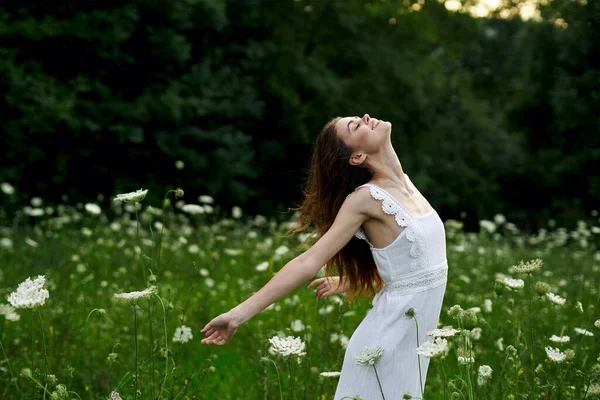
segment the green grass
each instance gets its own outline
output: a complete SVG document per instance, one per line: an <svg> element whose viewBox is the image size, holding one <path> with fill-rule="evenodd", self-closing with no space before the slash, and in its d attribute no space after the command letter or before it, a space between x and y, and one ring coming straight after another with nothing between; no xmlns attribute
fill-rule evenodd
<svg viewBox="0 0 600 400"><path fill-rule="evenodd" d="M33 322L34 377L48 392L20 373L32 365L30 310L16 310L21 319L11 322L0 315L0 339L7 356L0 352L0 399L49 398L57 383L66 385L71 394L64 398L105 399L115 389L125 399L135 399L135 344L132 306L115 300L114 294L145 289L152 272L167 313L165 317L157 295L138 303L137 317L139 378L137 398L149 399L159 394L164 380L163 399L280 399L279 381L273 363L260 362L260 357L270 357L280 368L283 398L291 398L288 362L269 354L267 339L277 334L297 336L306 342L306 354L300 365L294 364L292 377L294 399L332 399L338 379L318 376L321 371L340 371L345 347L331 335L347 340L371 306L370 298L348 306L343 295L318 301L305 284L242 326L226 346L202 346L200 329L212 318L236 306L262 287L276 272L301 251L299 236L282 238L290 222L249 218L234 219L219 212L192 216L167 206L165 214L156 206L149 213L146 204L139 210L140 226L138 239L135 211L117 204L95 216L80 207L58 206L51 215L9 217L2 213L0 236L12 242L0 242L0 305L29 276L45 275L50 297L40 309L43 328L36 310ZM600 330L593 325L599 319L600 271L597 218L569 232L561 228L526 236L505 223L496 225L495 232L465 233L458 221L446 221L449 275L440 324L459 327L446 311L457 303L464 309L479 307L477 326L482 329L479 340L453 336L449 353L444 359L433 359L427 376L425 398L438 399L449 398L497 399L516 398L565 399L591 397L587 385L600 382L599 352ZM525 280L525 288L497 294L493 291L497 272ZM508 273L512 264L537 258L543 259L542 269L531 276ZM556 305L535 292L535 281L548 282L551 291L567 299L565 305ZM573 359L559 363L549 361L544 348L574 349ZM467 340L476 361L470 369L458 365L457 355ZM171 341L176 328L183 324L192 328L194 338L184 345ZM483 387L476 384L478 366L489 365L493 370L492 379ZM518 350L512 361L498 346L498 339ZM548 338L562 333L571 337L569 344L551 343ZM56 383L46 380L43 343L46 344L49 373L56 376ZM306 328L297 332L291 330L292 323L299 318ZM576 334L575 327L591 330L593 337ZM485 298L493 302L491 313L482 309ZM264 260L270 264L264 272L254 268ZM284 245L288 250L278 257L275 250ZM168 358L165 345L164 322L167 328ZM576 310L577 300L583 304L583 314Z"/></svg>

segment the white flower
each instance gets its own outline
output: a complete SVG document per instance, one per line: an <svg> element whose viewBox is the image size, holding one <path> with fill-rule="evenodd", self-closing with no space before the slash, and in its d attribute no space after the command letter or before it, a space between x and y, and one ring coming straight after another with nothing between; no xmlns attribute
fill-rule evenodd
<svg viewBox="0 0 600 400"><path fill-rule="evenodd" d="M590 331L581 328L575 327L574 329L577 334L588 336L594 336L594 334Z"/></svg>
<svg viewBox="0 0 600 400"><path fill-rule="evenodd" d="M110 400L122 400L122 399L118 392L114 391L113 390L110 394Z"/></svg>
<svg viewBox="0 0 600 400"><path fill-rule="evenodd" d="M479 223L480 227L483 228L490 233L492 233L496 230L496 226L494 223L494 222L487 220L480 220Z"/></svg>
<svg viewBox="0 0 600 400"><path fill-rule="evenodd" d="M557 343L566 343L570 341L570 337L568 336L561 336L553 335L548 339L551 341Z"/></svg>
<svg viewBox="0 0 600 400"><path fill-rule="evenodd" d="M20 319L20 315L15 312L15 308L7 304L0 304L0 315L3 315L7 320L12 321L17 321Z"/></svg>
<svg viewBox="0 0 600 400"><path fill-rule="evenodd" d="M446 339L440 337L436 337L432 343L428 341L424 343L416 349L417 354L429 358L434 358L439 355L443 355L449 350L448 343Z"/></svg>
<svg viewBox="0 0 600 400"><path fill-rule="evenodd" d="M139 202L143 200L147 194L148 190L144 190L140 189L136 191L123 194L117 194L117 195L114 199L114 201L120 201L127 204L134 204Z"/></svg>
<svg viewBox="0 0 600 400"><path fill-rule="evenodd" d="M305 355L305 344L300 338L296 338L291 336L287 336L286 338L282 338L275 336L267 340L270 342L271 346L268 351L272 354L277 354L283 356L283 357L294 356L300 357Z"/></svg>
<svg viewBox="0 0 600 400"><path fill-rule="evenodd" d="M540 259L534 259L529 261L525 262L522 260L516 265L512 267L512 271L519 273L529 273L534 272L540 269L542 265L543 261Z"/></svg>
<svg viewBox="0 0 600 400"><path fill-rule="evenodd" d="M211 206L207 204L206 204L202 207L204 207L204 210L206 214L210 214L214 212L214 208Z"/></svg>
<svg viewBox="0 0 600 400"><path fill-rule="evenodd" d="M181 160L177 160L175 163L175 167L180 170L184 169L185 165L185 163Z"/></svg>
<svg viewBox="0 0 600 400"><path fill-rule="evenodd" d="M291 324L291 329L295 332L300 332L304 330L305 329L305 325L303 323L300 319L295 319Z"/></svg>
<svg viewBox="0 0 600 400"><path fill-rule="evenodd" d="M236 206L235 205L232 209L232 216L234 219L238 219L241 218L242 214L242 210L240 207Z"/></svg>
<svg viewBox="0 0 600 400"><path fill-rule="evenodd" d="M479 340L481 337L482 328L478 327L474 327L469 333L469 336L474 340Z"/></svg>
<svg viewBox="0 0 600 400"><path fill-rule="evenodd" d="M327 377L339 377L341 374L341 372L322 372L321 371L320 376Z"/></svg>
<svg viewBox="0 0 600 400"><path fill-rule="evenodd" d="M380 345L373 348L365 347L359 354L355 359L356 364L369 365L374 365L383 355L383 349Z"/></svg>
<svg viewBox="0 0 600 400"><path fill-rule="evenodd" d="M566 299L559 296L553 293L549 292L547 294L546 292L546 297L552 302L556 304L561 305L565 304L566 300Z"/></svg>
<svg viewBox="0 0 600 400"><path fill-rule="evenodd" d="M213 204L214 202L214 198L208 195L202 195L198 197L198 200L203 203L208 204Z"/></svg>
<svg viewBox="0 0 600 400"><path fill-rule="evenodd" d="M184 325L181 326L177 328L176 328L172 341L178 343L186 343L192 339L193 339L193 336L191 328Z"/></svg>
<svg viewBox="0 0 600 400"><path fill-rule="evenodd" d="M524 281L521 279L515 279L507 277L505 277L502 281L506 286L512 289L519 289L524 287Z"/></svg>
<svg viewBox="0 0 600 400"><path fill-rule="evenodd" d="M40 275L32 281L29 276L25 281L18 285L17 290L8 296L8 300L11 305L16 308L35 308L44 305L49 296L49 292L44 288L45 282L45 276Z"/></svg>
<svg viewBox="0 0 600 400"><path fill-rule="evenodd" d="M600 329L600 319L598 320L596 320L594 324L595 326L596 327Z"/></svg>
<svg viewBox="0 0 600 400"><path fill-rule="evenodd" d="M38 247L38 243L35 241L29 238L25 238L25 243L32 247L36 248Z"/></svg>
<svg viewBox="0 0 600 400"><path fill-rule="evenodd" d="M579 313L583 313L584 312L582 303L579 301L577 301L575 307L576 309Z"/></svg>
<svg viewBox="0 0 600 400"><path fill-rule="evenodd" d="M288 252L289 250L289 248L284 245L283 245L281 246L280 246L275 250L275 254L280 256Z"/></svg>
<svg viewBox="0 0 600 400"><path fill-rule="evenodd" d="M98 215L101 213L101 209L98 205L91 203L86 203L85 206L85 210L94 215Z"/></svg>
<svg viewBox="0 0 600 400"><path fill-rule="evenodd" d="M156 290L156 286L152 286L148 288L141 291L137 291L125 293L114 294L115 298L123 301L133 303L140 299L149 298Z"/></svg>
<svg viewBox="0 0 600 400"><path fill-rule="evenodd" d="M474 362L474 357L468 357L458 356L458 363L462 365L471 364L475 363Z"/></svg>
<svg viewBox="0 0 600 400"><path fill-rule="evenodd" d="M479 376L481 376L487 379L491 378L492 374L493 371L491 367L487 365L481 365L479 368Z"/></svg>
<svg viewBox="0 0 600 400"><path fill-rule="evenodd" d="M565 360L566 356L565 354L561 352L558 348L555 349L549 346L545 348L548 357L551 361L559 363Z"/></svg>
<svg viewBox="0 0 600 400"><path fill-rule="evenodd" d="M13 246L13 241L9 238L4 238L0 239L0 247L7 248L12 248Z"/></svg>
<svg viewBox="0 0 600 400"><path fill-rule="evenodd" d="M500 214L496 214L494 217L494 221L497 225L501 225L505 223L506 221L506 219L504 215Z"/></svg>
<svg viewBox="0 0 600 400"><path fill-rule="evenodd" d="M188 251L193 254L195 254L199 252L200 250L199 246L195 244L192 244L188 247Z"/></svg>
<svg viewBox="0 0 600 400"><path fill-rule="evenodd" d="M5 194L10 195L14 194L15 190L13 186L10 184L6 182L2 182L0 185L0 190L5 193Z"/></svg>
<svg viewBox="0 0 600 400"><path fill-rule="evenodd" d="M39 207L41 206L43 202L41 198L37 197L35 197L31 199L31 205L35 207Z"/></svg>
<svg viewBox="0 0 600 400"><path fill-rule="evenodd" d="M256 271L263 271L267 270L269 266L269 262L267 261L263 261L255 267Z"/></svg>
<svg viewBox="0 0 600 400"><path fill-rule="evenodd" d="M483 310L487 313L491 313L492 311L492 306L493 304L491 299L485 299L484 302L483 306Z"/></svg>
<svg viewBox="0 0 600 400"><path fill-rule="evenodd" d="M199 205L193 204L186 204L181 207L181 210L187 213L194 215L200 214L204 214L205 211L203 207Z"/></svg>
<svg viewBox="0 0 600 400"><path fill-rule="evenodd" d="M426 333L428 336L441 337L451 337L455 335L460 332L460 330L452 328L453 327L444 327L440 329L435 329Z"/></svg>
<svg viewBox="0 0 600 400"><path fill-rule="evenodd" d="M487 365L481 365L479 368L479 372L477 382L479 386L483 386L491 377L493 370Z"/></svg>

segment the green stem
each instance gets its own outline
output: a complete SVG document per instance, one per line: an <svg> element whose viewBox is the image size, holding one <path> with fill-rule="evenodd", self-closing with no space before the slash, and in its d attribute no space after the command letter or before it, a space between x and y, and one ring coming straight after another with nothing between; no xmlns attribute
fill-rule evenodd
<svg viewBox="0 0 600 400"><path fill-rule="evenodd" d="M14 376L10 363L5 351L1 339L0 341L0 348L2 351L3 355L6 360L11 376L11 379L15 385L16 388L20 398L22 397L20 390L18 386L17 381Z"/></svg>
<svg viewBox="0 0 600 400"><path fill-rule="evenodd" d="M291 363L292 365L291 358L292 357L288 357L288 370L289 374L290 392L290 398L293 400L293 387L292 368Z"/></svg>
<svg viewBox="0 0 600 400"><path fill-rule="evenodd" d="M40 320L40 327L42 335L43 352L45 364L46 376L45 381L47 387L47 377L49 373L49 364L47 358L47 353L45 341L45 336L43 322L41 312L41 311L38 307L38 311ZM46 392L44 392L44 394L43 398L45 399Z"/></svg>
<svg viewBox="0 0 600 400"><path fill-rule="evenodd" d="M166 356L165 365L165 372L163 380L158 397L160 399L161 396L165 385L168 373L168 356L169 352L168 347L168 339L166 321L166 312L164 304L161 298L158 294L154 293L154 294L159 300L161 304L163 311L163 322L165 338L165 358Z"/></svg>
<svg viewBox="0 0 600 400"><path fill-rule="evenodd" d="M134 320L134 334L135 356L135 372L136 370L134 382L135 398L136 400L138 397L138 382L139 378L138 363L138 354L137 331L137 315L136 308L137 306L134 302L133 306Z"/></svg>
<svg viewBox="0 0 600 400"><path fill-rule="evenodd" d="M282 385L279 370L274 360L268 359L270 361L274 364L276 371L278 379L279 384L280 396L280 400L283 400Z"/></svg>
<svg viewBox="0 0 600 400"><path fill-rule="evenodd" d="M373 365L380 390L383 400L385 400L385 398L380 381L375 365Z"/></svg>
<svg viewBox="0 0 600 400"><path fill-rule="evenodd" d="M152 325L153 315L153 306L154 306L152 297L148 299L149 305L149 328L150 342L149 346L150 350L150 365L151 387L151 399L155 399L154 374L155 376L154 365L154 359L153 355L154 351L154 345Z"/></svg>
<svg viewBox="0 0 600 400"><path fill-rule="evenodd" d="M33 325L34 315L34 311L32 308L31 313L30 323L31 333L31 365L32 377L35 372L34 371L34 334ZM32 392L31 397L33 400L35 389L35 384L32 388Z"/></svg>
<svg viewBox="0 0 600 400"><path fill-rule="evenodd" d="M138 246L140 250L141 266L143 273L144 287L147 287L147 282L145 269L144 260L142 252L142 249L139 237L139 227L140 227L138 211L137 203L135 203L134 206L136 214L136 238Z"/></svg>
<svg viewBox="0 0 600 400"><path fill-rule="evenodd" d="M424 395L424 388L422 378L421 366L420 361L420 356L421 355L417 354L418 360L418 365L420 382L421 396L422 398ZM419 341L419 337L418 322L415 316L413 316L416 326L416 334L417 348L420 346Z"/></svg>

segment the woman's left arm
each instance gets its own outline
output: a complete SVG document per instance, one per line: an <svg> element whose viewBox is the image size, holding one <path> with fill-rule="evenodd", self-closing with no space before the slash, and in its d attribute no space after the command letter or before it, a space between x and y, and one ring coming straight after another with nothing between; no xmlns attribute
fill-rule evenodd
<svg viewBox="0 0 600 400"><path fill-rule="evenodd" d="M331 228L307 251L291 260L280 270L257 292L242 303L232 309L228 313L222 314L211 321L201 330L207 337L200 342L206 344L224 344L233 336L239 327L269 306L294 290L315 276L320 269L338 252L345 246L364 221L368 218L365 196L370 196L367 191L357 191L347 198L342 205Z"/></svg>

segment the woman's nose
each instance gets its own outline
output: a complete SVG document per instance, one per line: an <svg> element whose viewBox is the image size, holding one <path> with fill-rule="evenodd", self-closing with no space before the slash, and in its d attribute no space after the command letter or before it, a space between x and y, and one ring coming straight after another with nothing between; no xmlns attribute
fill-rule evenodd
<svg viewBox="0 0 600 400"><path fill-rule="evenodd" d="M363 116L363 120L364 118L367 123L370 119L370 116L367 114L366 114Z"/></svg>

